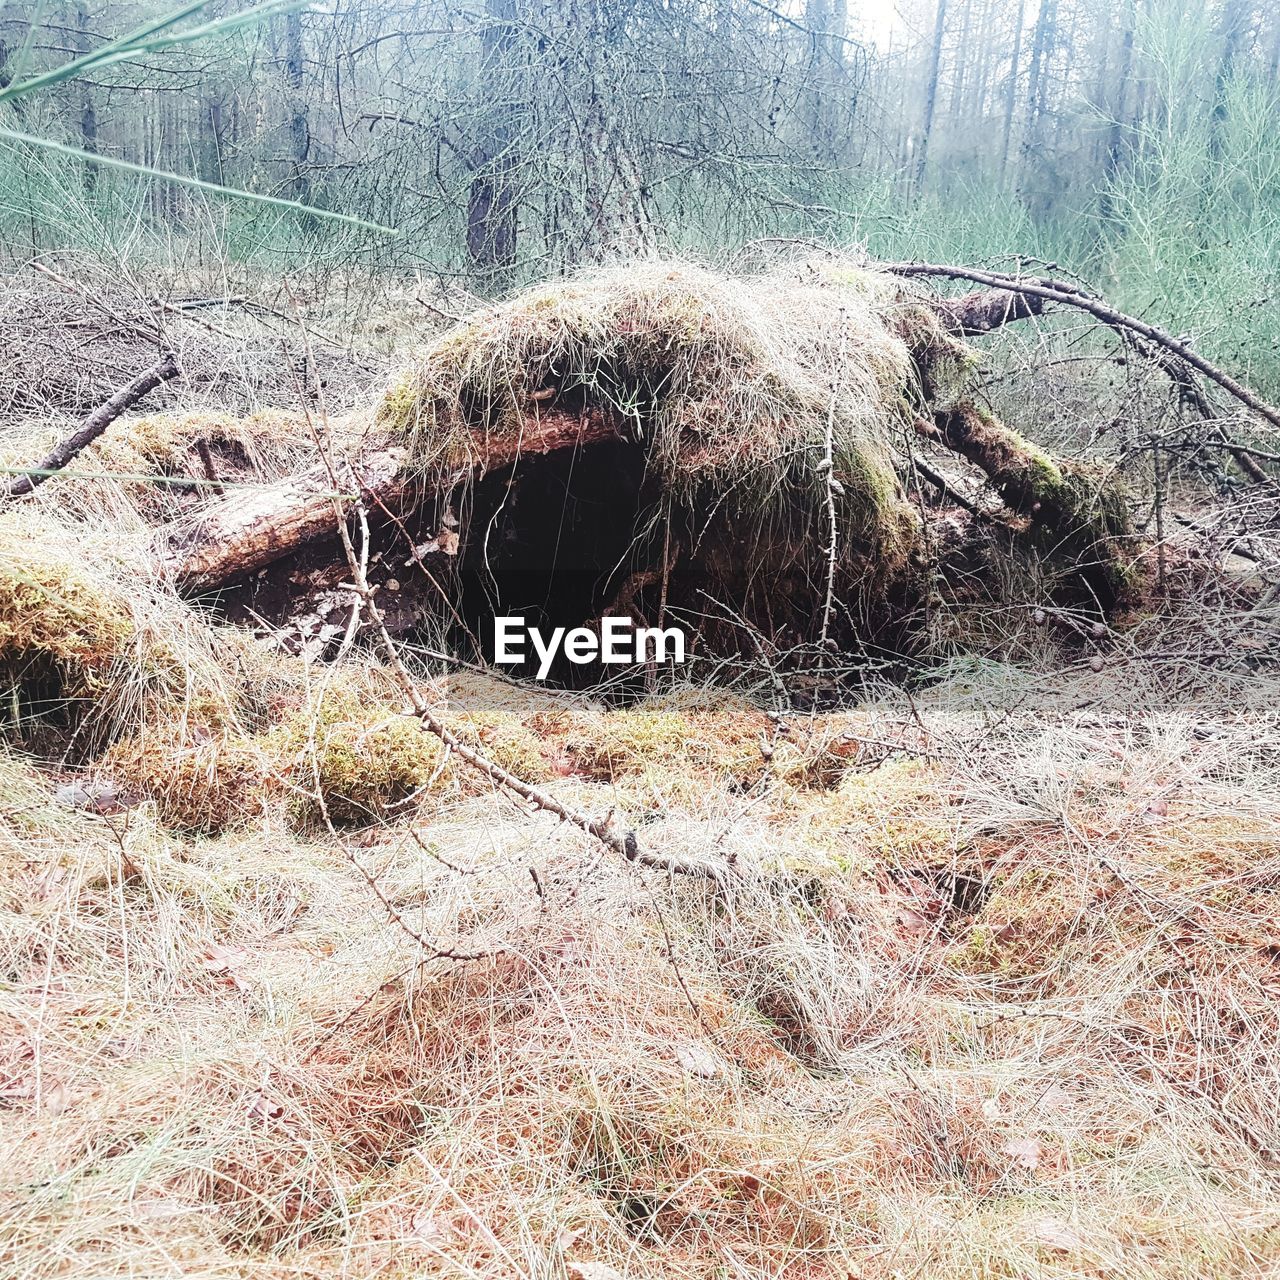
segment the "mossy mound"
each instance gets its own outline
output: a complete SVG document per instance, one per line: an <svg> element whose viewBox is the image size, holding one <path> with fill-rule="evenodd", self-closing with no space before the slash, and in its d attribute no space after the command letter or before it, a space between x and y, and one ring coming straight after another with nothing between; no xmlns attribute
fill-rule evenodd
<svg viewBox="0 0 1280 1280"><path fill-rule="evenodd" d="M368 699L351 688L333 687L263 738L280 774L293 788L289 806L292 819L301 827L321 826L326 818L336 826L360 826L407 811L412 801L443 786L449 777L444 750L439 741L424 731L418 721L386 702Z"/></svg>
<svg viewBox="0 0 1280 1280"><path fill-rule="evenodd" d="M240 825L259 810L272 774L272 764L260 745L250 737L232 732L211 732L199 724L179 723L152 727L111 747L99 761L105 774L126 783L155 803L157 816L166 827L191 835L212 835Z"/></svg>
<svg viewBox="0 0 1280 1280"><path fill-rule="evenodd" d="M862 504L878 511L893 488L893 433L909 426L918 389L907 333L920 344L916 329L931 327L935 347L957 353L932 314L896 277L855 267L810 264L751 277L730 277L688 264L656 262L610 268L533 289L461 323L438 340L388 393L378 414L383 425L410 439L424 468L456 463L474 444L475 433L516 435L534 415L556 406L600 408L614 416L641 442L667 487L689 495L707 486L746 486L744 491L768 501L783 478L812 476L830 431L834 468Z"/></svg>
<svg viewBox="0 0 1280 1280"><path fill-rule="evenodd" d="M93 752L132 728L195 709L201 717L220 722L230 717L237 697L234 679L228 679L214 633L175 599L138 580L126 562L91 545L85 533L39 520L33 512L9 513L0 522L0 675L6 688L7 720L19 731L41 722L56 722L78 755Z"/></svg>

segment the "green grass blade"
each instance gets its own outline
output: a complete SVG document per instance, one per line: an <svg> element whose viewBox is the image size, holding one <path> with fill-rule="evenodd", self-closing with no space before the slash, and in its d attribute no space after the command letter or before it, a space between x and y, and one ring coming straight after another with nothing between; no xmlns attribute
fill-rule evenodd
<svg viewBox="0 0 1280 1280"><path fill-rule="evenodd" d="M293 200L250 192L90 152L58 142L0 127L0 137L18 143L67 155L92 165L125 171L149 178L219 195L248 201L325 220L346 224L390 236L399 236L398 230L352 216L315 208Z"/></svg>
<svg viewBox="0 0 1280 1280"><path fill-rule="evenodd" d="M227 16L179 33L139 40L109 52L104 48L0 93L0 102L10 96L19 96L53 85L89 70L97 71L107 66L146 54L176 47L199 40L228 34L242 27L253 25L294 10L307 7L311 0L270 0L244 12Z"/></svg>
<svg viewBox="0 0 1280 1280"><path fill-rule="evenodd" d="M119 51L132 48L136 43L167 29L191 15L207 7L211 0L193 0L193 2L77 58L62 66L20 82L12 83L0 92L0 102L19 97L69 78L104 60L117 60L116 56ZM33 20L32 29L33 33L38 18Z"/></svg>
<svg viewBox="0 0 1280 1280"><path fill-rule="evenodd" d="M33 47L36 33L42 21L44 13L44 0L38 0L29 19L29 25L22 43L13 56L10 74L11 81L23 75Z"/></svg>

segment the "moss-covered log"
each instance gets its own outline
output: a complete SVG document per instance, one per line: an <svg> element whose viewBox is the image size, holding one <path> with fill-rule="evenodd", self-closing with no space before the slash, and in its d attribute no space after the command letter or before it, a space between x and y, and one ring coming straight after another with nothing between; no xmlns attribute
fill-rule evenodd
<svg viewBox="0 0 1280 1280"><path fill-rule="evenodd" d="M1102 609L1110 609L1131 591L1135 578L1131 567L1134 533L1124 485L1113 473L1057 459L996 419L988 410L971 401L936 413L930 437L959 454L983 471L1006 506L1027 520L1027 537L1040 549L1077 572Z"/></svg>

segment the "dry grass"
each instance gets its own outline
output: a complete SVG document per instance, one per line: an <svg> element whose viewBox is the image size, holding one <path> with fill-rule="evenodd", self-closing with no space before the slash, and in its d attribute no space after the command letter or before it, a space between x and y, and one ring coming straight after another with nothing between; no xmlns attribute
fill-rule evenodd
<svg viewBox="0 0 1280 1280"><path fill-rule="evenodd" d="M531 290L454 327L429 347L380 407L380 422L413 440L422 466L456 465L458 451L471 449L474 432L513 433L543 405L596 407L617 416L644 444L652 466L672 491L687 496L708 482L769 505L788 481L811 486L830 425L836 470L870 520L890 508L897 486L891 462L895 437L911 426L914 373L904 336L927 327L958 369L967 357L943 336L936 318L899 279L850 265L806 263L751 277L729 277L689 264L656 262L600 270Z"/></svg>
<svg viewBox="0 0 1280 1280"><path fill-rule="evenodd" d="M186 837L161 824L152 805L103 818L58 808L44 768L11 752L0 761L4 1055L0 1067L0 1271L15 1276L599 1276L746 1277L963 1275L1261 1276L1280 1243L1276 899L1280 876L1275 690L1244 686L1174 703L1157 682L1101 675L1042 684L991 668L917 696L913 712L892 692L845 713L791 720L773 757L734 775L768 718L724 698L688 695L627 712L543 697L459 681L476 739L528 760L533 733L549 784L595 812L615 804L651 846L706 856L731 844L755 874L723 897L695 884L636 879L577 836L491 796L446 788L412 824L393 817L355 837L295 831L285 790L220 839ZM434 945L493 952L469 964L429 960L370 890L356 864L371 872L399 917Z"/></svg>
<svg viewBox="0 0 1280 1280"><path fill-rule="evenodd" d="M269 291L250 286L226 306L183 307L188 300L226 296L227 281L135 276L124 264L106 265L87 258L66 256L60 261L44 260L76 285L72 292L28 270L0 274L0 323L7 340L0 357L0 424L46 415L78 419L112 394L126 380L155 362L156 297L178 308L161 315L167 341L175 347L183 373L178 381L153 393L150 404L246 414L275 407L296 407L300 388L317 378L324 383L331 408L336 411L364 400L385 378L389 337L370 332L324 300L290 295L277 282ZM404 306L390 309L404 334L422 331L424 309ZM298 330L305 323L311 336L305 343Z"/></svg>

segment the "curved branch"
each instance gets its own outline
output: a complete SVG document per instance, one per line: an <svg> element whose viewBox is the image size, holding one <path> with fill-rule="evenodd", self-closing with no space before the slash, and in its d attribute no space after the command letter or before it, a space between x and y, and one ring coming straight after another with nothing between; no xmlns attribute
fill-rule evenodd
<svg viewBox="0 0 1280 1280"><path fill-rule="evenodd" d="M1030 278L940 264L916 263L884 264L883 269L893 274L910 277L938 277L970 281L1020 295L1027 309L1023 315L1008 314L1007 319L1019 319L1042 311L1044 304L1050 302L1083 310L1116 331L1144 338L1178 361L1200 373L1275 426L1280 427L1280 411L1166 331L1137 318L1118 311L1069 283L1045 278ZM1166 359L1156 359L1184 390L1189 380ZM1038 300L1039 306L1032 310L1032 300Z"/></svg>

